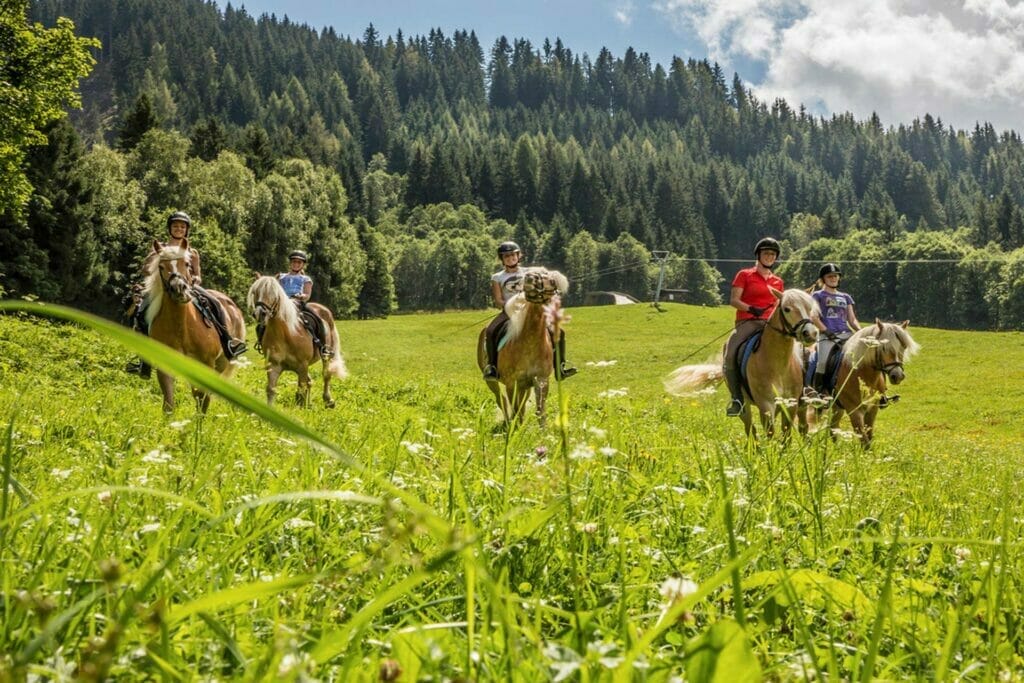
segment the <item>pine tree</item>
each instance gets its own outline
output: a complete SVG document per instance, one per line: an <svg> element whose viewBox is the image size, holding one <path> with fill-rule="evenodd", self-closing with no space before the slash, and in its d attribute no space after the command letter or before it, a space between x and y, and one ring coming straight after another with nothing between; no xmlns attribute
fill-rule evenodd
<svg viewBox="0 0 1024 683"><path fill-rule="evenodd" d="M396 308L395 284L389 267L387 246L384 237L370 226L365 219L359 218L354 224L359 237L360 244L367 258L366 274L358 296L359 305L356 314L360 319L386 317Z"/></svg>
<svg viewBox="0 0 1024 683"><path fill-rule="evenodd" d="M124 119L118 138L118 148L126 152L134 149L145 133L159 125L159 121L155 113L148 95L144 93L136 98L133 108Z"/></svg>

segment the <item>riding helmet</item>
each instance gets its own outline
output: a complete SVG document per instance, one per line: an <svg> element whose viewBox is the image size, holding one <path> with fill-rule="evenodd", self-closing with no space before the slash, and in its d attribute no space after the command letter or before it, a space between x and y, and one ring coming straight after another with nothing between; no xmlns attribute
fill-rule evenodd
<svg viewBox="0 0 1024 683"><path fill-rule="evenodd" d="M304 262L308 262L308 257L306 252L301 250L293 250L289 255L289 261L293 259L299 259Z"/></svg>
<svg viewBox="0 0 1024 683"><path fill-rule="evenodd" d="M176 211L169 216L167 220L167 230L170 231L171 224L175 221L180 221L186 223L186 237L189 235L192 223L188 214L181 211Z"/></svg>
<svg viewBox="0 0 1024 683"><path fill-rule="evenodd" d="M837 265L833 263L825 263L821 268L819 272L819 279L823 280L826 275L833 274L839 275L840 277L843 275L841 271Z"/></svg>
<svg viewBox="0 0 1024 683"><path fill-rule="evenodd" d="M781 248L779 242L775 238L769 237L765 237L758 241L754 251L755 257L759 256L760 252L767 250L776 252L776 255L781 255Z"/></svg>
<svg viewBox="0 0 1024 683"><path fill-rule="evenodd" d="M521 251L519 245L512 241L507 241L500 244L497 251L499 258L506 254L513 253L517 253Z"/></svg>

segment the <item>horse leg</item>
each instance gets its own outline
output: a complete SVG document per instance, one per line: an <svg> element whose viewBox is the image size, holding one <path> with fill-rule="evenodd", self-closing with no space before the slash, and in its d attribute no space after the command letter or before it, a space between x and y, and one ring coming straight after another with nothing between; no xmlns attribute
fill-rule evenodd
<svg viewBox="0 0 1024 683"><path fill-rule="evenodd" d="M536 414L541 428L544 429L546 426L546 401L549 389L549 384L547 380L541 380L536 383L534 389L536 405Z"/></svg>
<svg viewBox="0 0 1024 683"><path fill-rule="evenodd" d="M300 366L297 371L298 379L298 385L296 397L297 404L302 407L308 407L311 384L311 380L308 371L308 366Z"/></svg>
<svg viewBox="0 0 1024 683"><path fill-rule="evenodd" d="M864 429L865 433L864 444L864 448L869 448L873 439L874 425L877 416L878 408L877 402L873 402L871 406L866 411L864 422Z"/></svg>
<svg viewBox="0 0 1024 683"><path fill-rule="evenodd" d="M756 437L756 430L753 421L751 407L749 402L745 402L741 414L741 418L744 425L745 434L749 437Z"/></svg>
<svg viewBox="0 0 1024 683"><path fill-rule="evenodd" d="M866 430L864 416L865 412L863 407L858 407L850 413L850 419L852 427L855 433L860 437L862 445L866 448L870 442L870 437Z"/></svg>
<svg viewBox="0 0 1024 683"><path fill-rule="evenodd" d="M514 394L512 400L513 405L512 409L513 417L513 421L518 425L522 424L525 406L530 394L530 386L524 383L517 382L514 386Z"/></svg>
<svg viewBox="0 0 1024 683"><path fill-rule="evenodd" d="M324 359L322 364L323 366L323 392L322 397L325 408L331 408L335 407L335 402L331 396L330 389L331 374L329 370L329 366L332 361ZM332 343L337 344L336 340ZM332 348L337 348L337 345Z"/></svg>
<svg viewBox="0 0 1024 683"><path fill-rule="evenodd" d="M175 406L174 397L174 376L158 370L158 380L163 396L163 410L165 414L169 414L173 412Z"/></svg>
<svg viewBox="0 0 1024 683"><path fill-rule="evenodd" d="M211 397L209 393L194 387L193 386L192 391L193 398L199 411L204 414L207 412Z"/></svg>
<svg viewBox="0 0 1024 683"><path fill-rule="evenodd" d="M272 364L268 364L267 371L267 378L266 393L268 405L273 405L277 393L276 388L279 378L283 370L281 366Z"/></svg>

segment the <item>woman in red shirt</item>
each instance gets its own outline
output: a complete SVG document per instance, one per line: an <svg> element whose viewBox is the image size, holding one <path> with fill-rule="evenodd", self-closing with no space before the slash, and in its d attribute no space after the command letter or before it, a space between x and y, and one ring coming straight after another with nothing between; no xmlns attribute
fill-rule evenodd
<svg viewBox="0 0 1024 683"><path fill-rule="evenodd" d="M754 250L756 261L754 267L741 269L733 279L729 304L737 309L735 328L727 343L723 363L723 373L731 395L731 399L726 411L727 416L739 416L743 406L742 390L736 356L741 345L754 334L763 329L777 302L769 287L780 291L784 290L784 283L773 271L781 251L778 240L766 236L757 243Z"/></svg>

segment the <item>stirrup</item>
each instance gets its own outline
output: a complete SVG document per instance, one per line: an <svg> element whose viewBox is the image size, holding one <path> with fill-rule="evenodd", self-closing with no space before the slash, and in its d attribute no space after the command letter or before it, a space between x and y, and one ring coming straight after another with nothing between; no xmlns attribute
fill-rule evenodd
<svg viewBox="0 0 1024 683"><path fill-rule="evenodd" d="M740 416L743 410L743 402L739 399L733 398L728 405L726 409L726 417L735 417Z"/></svg>
<svg viewBox="0 0 1024 683"><path fill-rule="evenodd" d="M233 359L244 353L247 349L247 345L244 340L230 339L227 343L227 348L230 358Z"/></svg>
<svg viewBox="0 0 1024 683"><path fill-rule="evenodd" d="M571 377L577 373L578 369L564 362L560 364L557 374L557 379L562 380Z"/></svg>

